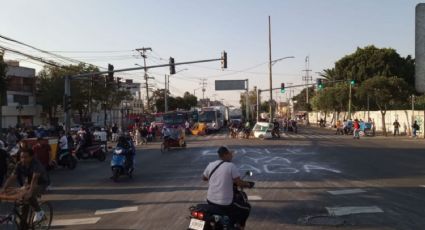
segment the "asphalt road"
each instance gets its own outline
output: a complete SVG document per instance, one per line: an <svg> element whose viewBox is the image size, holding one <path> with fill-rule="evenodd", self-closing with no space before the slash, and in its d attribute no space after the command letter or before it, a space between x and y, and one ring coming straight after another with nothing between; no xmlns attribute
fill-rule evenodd
<svg viewBox="0 0 425 230"><path fill-rule="evenodd" d="M109 165L110 155L105 162L89 161L81 161L74 171L60 169L52 172L53 188L43 199L49 200L53 204L55 213L54 219L55 229L186 229L189 223L188 216L190 206L205 201L207 184L201 180L201 174L208 163L217 159L216 150L220 145L227 145L236 151L234 161L243 173L247 170L253 171L254 175L250 180L256 181L256 188L246 191L251 199L252 210L246 229L363 229L425 229L425 141L417 139L385 137L366 137L356 141L348 136L335 136L332 131L314 128L301 129L298 135L289 134L278 140L248 140L230 139L224 132L203 137L188 137L188 147L184 149L175 149L165 153L160 152L159 143L151 143L138 149L136 159L137 168L133 179L122 177L117 184L109 179L111 172Z"/></svg>

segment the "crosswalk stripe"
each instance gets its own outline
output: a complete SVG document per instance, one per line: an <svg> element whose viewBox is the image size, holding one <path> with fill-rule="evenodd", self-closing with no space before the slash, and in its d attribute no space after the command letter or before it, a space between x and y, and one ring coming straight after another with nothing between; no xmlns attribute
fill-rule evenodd
<svg viewBox="0 0 425 230"><path fill-rule="evenodd" d="M95 224L102 218L100 217L92 217L94 218L89 218L71 219L53 219L51 226L63 226L78 225L82 225Z"/></svg>
<svg viewBox="0 0 425 230"><path fill-rule="evenodd" d="M326 208L328 212L331 216L341 216L353 214L370 213L380 213L384 212L382 209L376 206L351 206L347 207L326 207Z"/></svg>
<svg viewBox="0 0 425 230"><path fill-rule="evenodd" d="M132 206L130 207L123 207L119 208L109 209L96 210L95 215L100 215L116 213L131 212L139 211L137 206Z"/></svg>

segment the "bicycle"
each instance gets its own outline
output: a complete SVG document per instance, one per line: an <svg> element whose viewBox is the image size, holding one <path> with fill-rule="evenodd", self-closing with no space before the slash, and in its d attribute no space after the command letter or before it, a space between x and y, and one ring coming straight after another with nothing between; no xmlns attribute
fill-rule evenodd
<svg viewBox="0 0 425 230"><path fill-rule="evenodd" d="M0 217L0 229L11 230L46 230L50 229L53 217L53 209L51 205L48 201L39 202L40 209L44 211L45 215L42 221L36 222L33 222L35 213L28 203L19 200L22 190L15 188L10 188L4 194L0 194L0 201L8 201L14 203L12 210L7 214Z"/></svg>

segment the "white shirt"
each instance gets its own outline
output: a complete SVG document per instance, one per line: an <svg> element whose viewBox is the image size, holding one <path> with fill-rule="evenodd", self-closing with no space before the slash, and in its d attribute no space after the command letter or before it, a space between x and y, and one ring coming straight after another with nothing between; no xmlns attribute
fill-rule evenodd
<svg viewBox="0 0 425 230"><path fill-rule="evenodd" d="M64 135L60 138L59 142L59 146L61 150L68 149L68 141L66 136Z"/></svg>
<svg viewBox="0 0 425 230"><path fill-rule="evenodd" d="M211 162L206 168L203 174L206 178L209 178L209 186L207 196L208 201L216 204L223 205L231 205L233 198L233 179L240 177L239 171L233 163L229 162L225 162L218 167L210 179L209 176L215 167L223 161L218 159L217 161Z"/></svg>
<svg viewBox="0 0 425 230"><path fill-rule="evenodd" d="M104 142L107 141L107 135L106 131L95 131L93 135L95 136L96 140Z"/></svg>

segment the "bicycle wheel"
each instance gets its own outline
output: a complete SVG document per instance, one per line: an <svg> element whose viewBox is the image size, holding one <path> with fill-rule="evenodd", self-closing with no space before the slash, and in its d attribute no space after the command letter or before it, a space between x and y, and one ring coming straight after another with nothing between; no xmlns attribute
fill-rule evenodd
<svg viewBox="0 0 425 230"><path fill-rule="evenodd" d="M53 209L50 203L46 201L40 203L40 207L43 212L44 210L45 216L42 221L35 223L33 221L34 215L34 211L32 211L32 212L30 220L31 225L31 229L36 230L46 230L50 229L53 217Z"/></svg>
<svg viewBox="0 0 425 230"><path fill-rule="evenodd" d="M20 229L18 224L14 219L10 218L6 221L1 223L0 225L0 229L9 230L18 230Z"/></svg>

